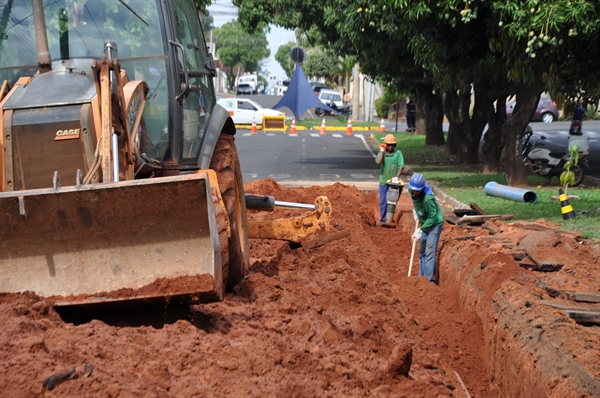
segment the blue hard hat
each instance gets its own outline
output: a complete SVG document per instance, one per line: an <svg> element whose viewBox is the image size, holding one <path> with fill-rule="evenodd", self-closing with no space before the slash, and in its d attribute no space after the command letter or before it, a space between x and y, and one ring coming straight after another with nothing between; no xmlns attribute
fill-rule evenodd
<svg viewBox="0 0 600 398"><path fill-rule="evenodd" d="M423 175L419 173L414 173L409 182L409 188L414 191L419 191L424 189L425 183L425 179Z"/></svg>

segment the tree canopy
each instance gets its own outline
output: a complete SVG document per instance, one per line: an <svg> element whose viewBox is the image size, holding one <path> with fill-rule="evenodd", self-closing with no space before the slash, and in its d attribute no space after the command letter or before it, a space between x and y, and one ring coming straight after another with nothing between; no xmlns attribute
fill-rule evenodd
<svg viewBox="0 0 600 398"><path fill-rule="evenodd" d="M270 51L267 46L266 34L262 30L256 33L250 34L243 30L240 24L236 20L225 24L220 27L213 30L214 39L216 44L217 54L222 63L232 67L239 63L243 65L246 72L262 72L262 62L269 57Z"/></svg>
<svg viewBox="0 0 600 398"><path fill-rule="evenodd" d="M341 74L340 63L338 57L317 47L306 49L306 58L302 64L303 69L307 77L316 77L318 78L323 77L327 83L332 84L337 76Z"/></svg>
<svg viewBox="0 0 600 398"><path fill-rule="evenodd" d="M202 14L207 15L207 7L211 5L213 2L213 0L194 0L194 4L197 10L202 13Z"/></svg>
<svg viewBox="0 0 600 398"><path fill-rule="evenodd" d="M487 150L488 171L496 171L502 148L506 149L506 164L510 182L519 185L527 180L519 155L520 136L531 119L541 93L545 91L560 101L570 101L583 96L597 103L600 83L600 3L596 0L403 0L375 0L368 3L355 0L333 0L328 2L281 0L234 0L234 4L240 7L240 22L248 31L267 22L304 31L310 40L341 55L356 55L364 73L417 94L417 129L427 134L426 143L436 145L443 143L441 120L443 113L449 117L451 126L446 149L456 152L458 159L467 162L477 161L476 155L483 128L489 124L485 139L491 143ZM516 95L517 104L511 118L506 120L505 99ZM471 92L476 100L471 104Z"/></svg>
<svg viewBox="0 0 600 398"><path fill-rule="evenodd" d="M296 47L296 43L292 42L288 42L280 46L277 51L275 55L275 59L280 65L285 72L287 77L291 77L293 73L293 62L290 57L290 52L292 48Z"/></svg>

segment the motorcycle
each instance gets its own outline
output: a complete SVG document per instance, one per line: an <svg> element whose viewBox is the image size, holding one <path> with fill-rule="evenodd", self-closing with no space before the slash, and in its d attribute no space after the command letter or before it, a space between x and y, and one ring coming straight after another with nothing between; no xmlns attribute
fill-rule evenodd
<svg viewBox="0 0 600 398"><path fill-rule="evenodd" d="M534 132L529 128L524 135L522 139L522 150L523 162L531 172L540 176L547 177L549 183L553 176L559 177L565 171L564 167L565 163L571 159L571 155L568 149L576 145L579 147L579 162L585 164L587 163L586 155L589 155L589 137L582 134L580 130L574 129L575 135L569 132L568 143L567 147L564 152L552 152L546 146L545 140L548 139L543 135L533 142L531 140ZM570 169L575 175L575 182L572 186L577 186L581 184L585 176L584 169L578 164L573 164Z"/></svg>
<svg viewBox="0 0 600 398"><path fill-rule="evenodd" d="M329 107L339 113L336 115L330 111L320 108L315 108L315 114L319 117L323 117L329 115L342 116L346 120L352 113L352 108L348 105L337 106L334 101L327 101L326 103Z"/></svg>
<svg viewBox="0 0 600 398"><path fill-rule="evenodd" d="M570 127L569 134L572 135L582 135L582 124L580 120L573 120Z"/></svg>

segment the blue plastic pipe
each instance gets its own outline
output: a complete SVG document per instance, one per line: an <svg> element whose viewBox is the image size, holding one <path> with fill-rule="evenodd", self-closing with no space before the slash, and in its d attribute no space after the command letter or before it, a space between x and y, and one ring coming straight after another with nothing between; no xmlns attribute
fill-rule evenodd
<svg viewBox="0 0 600 398"><path fill-rule="evenodd" d="M537 195L535 192L518 188L508 186L499 184L493 181L486 183L484 189L485 193L490 196L500 197L502 198L520 202L532 203L533 204L537 202Z"/></svg>

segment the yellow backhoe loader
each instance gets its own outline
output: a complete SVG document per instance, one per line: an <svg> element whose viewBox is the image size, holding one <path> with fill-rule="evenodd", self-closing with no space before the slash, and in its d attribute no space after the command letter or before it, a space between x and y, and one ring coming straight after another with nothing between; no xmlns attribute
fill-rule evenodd
<svg viewBox="0 0 600 398"><path fill-rule="evenodd" d="M0 190L0 292L32 292L52 299L56 305L75 305L166 298L181 298L204 301L218 300L248 273L248 236L299 241L309 234L328 229L332 206L324 196L308 207L312 212L296 219L265 222L249 228L246 218L246 198L234 139L235 127L227 111L216 104L212 78L216 71L212 56L207 50L200 23L192 0L0 0ZM247 202L258 208L298 207L298 204L278 203L266 197L251 197Z"/></svg>

